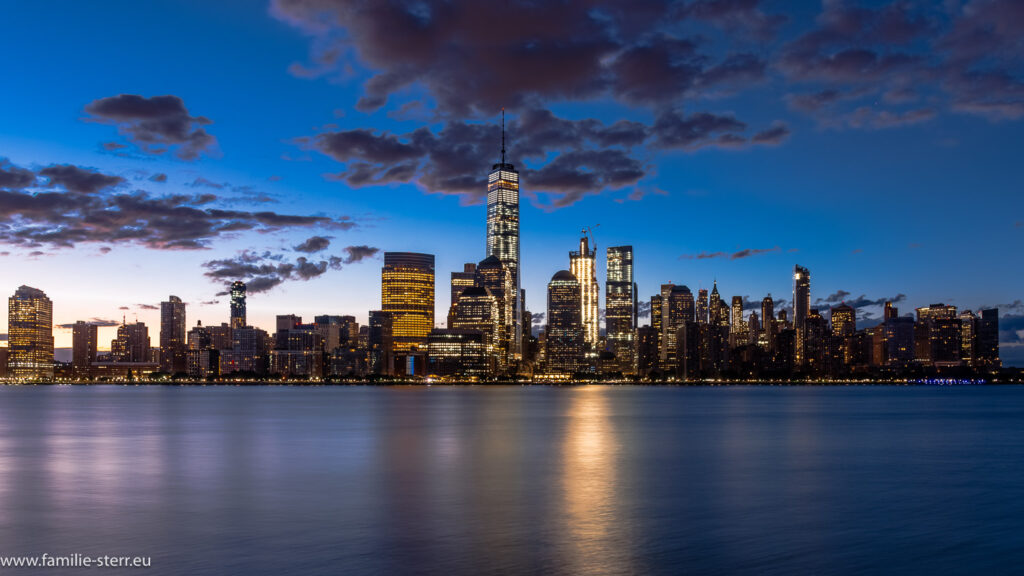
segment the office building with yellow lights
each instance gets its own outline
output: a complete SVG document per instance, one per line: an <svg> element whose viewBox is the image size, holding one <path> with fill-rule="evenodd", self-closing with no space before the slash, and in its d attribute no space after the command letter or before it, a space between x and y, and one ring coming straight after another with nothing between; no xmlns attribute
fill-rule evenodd
<svg viewBox="0 0 1024 576"><path fill-rule="evenodd" d="M428 335L434 327L435 286L434 255L408 252L386 252L384 256L384 266L382 270L382 311L390 313L392 320L392 338L395 351L414 351L424 346Z"/></svg>
<svg viewBox="0 0 1024 576"><path fill-rule="evenodd" d="M9 307L7 377L15 379L52 379L54 374L53 304L43 291L29 286L20 286L9 300Z"/></svg>

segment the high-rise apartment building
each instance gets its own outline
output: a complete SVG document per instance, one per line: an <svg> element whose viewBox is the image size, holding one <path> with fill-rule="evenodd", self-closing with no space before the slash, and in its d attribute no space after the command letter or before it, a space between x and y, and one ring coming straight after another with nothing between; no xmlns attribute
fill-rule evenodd
<svg viewBox="0 0 1024 576"><path fill-rule="evenodd" d="M696 310L696 322L700 324L704 324L708 323L709 307L709 301L708 290L702 288L698 290L698 297L695 306Z"/></svg>
<svg viewBox="0 0 1024 576"><path fill-rule="evenodd" d="M111 343L111 359L118 363L145 363L150 361L150 354L151 344L147 326L141 322L130 324L124 322L118 328L116 337Z"/></svg>
<svg viewBox="0 0 1024 576"><path fill-rule="evenodd" d="M386 252L384 256L384 266L382 270L382 310L391 313L393 345L396 351L411 351L425 345L427 336L434 327L434 256L430 254L403 252Z"/></svg>
<svg viewBox="0 0 1024 576"><path fill-rule="evenodd" d="M42 290L22 285L9 300L8 349L8 377L18 379L53 379L54 369L53 314L51 301Z"/></svg>
<svg viewBox="0 0 1024 576"><path fill-rule="evenodd" d="M186 306L179 297L171 295L167 301L161 303L160 352L160 371L168 373L183 373L187 371L187 363L186 352L187 348L186 333Z"/></svg>
<svg viewBox="0 0 1024 576"><path fill-rule="evenodd" d="M72 370L76 379L88 379L91 375L92 364L96 361L98 346L98 327L93 323L78 321L72 326Z"/></svg>

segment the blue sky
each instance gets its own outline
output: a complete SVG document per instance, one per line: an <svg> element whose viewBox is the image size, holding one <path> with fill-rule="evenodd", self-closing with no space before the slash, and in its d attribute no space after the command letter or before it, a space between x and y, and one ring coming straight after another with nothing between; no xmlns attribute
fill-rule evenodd
<svg viewBox="0 0 1024 576"><path fill-rule="evenodd" d="M523 170L522 247L527 308L543 313L546 281L567 263L582 226L595 226L598 247L633 244L641 299L667 281L708 288L716 278L724 296L790 298L793 264L811 268L813 298L900 298L901 311L939 301L970 308L1000 305L1004 314L1004 359L1021 358L1023 202L1019 163L1024 105L1021 47L1024 17L1017 2L805 2L797 10L778 1L633 2L625 12L612 3L509 3L504 14L518 32L499 34L477 30L494 6L461 2L362 4L338 0L281 1L272 5L249 2L16 3L5 10L5 88L0 93L0 169L32 171L36 182L11 193L77 193L42 174L48 166L67 165L121 179L93 195L189 196L192 208L246 212L249 226L189 237L198 250L157 243L142 233L121 240L82 236L60 244L25 235L26 225L60 230L67 220L27 220L13 205L2 206L4 291L25 283L45 290L55 302L55 320L140 318L157 337L158 313L148 308L174 293L189 302L189 324L227 321L222 279L207 276L246 255L250 265L313 264L306 274L274 267L272 287L249 297L250 320L271 329L274 314L353 314L360 318L380 305L379 271L382 251L422 251L437 255L437 319L441 323L448 305L448 273L484 257L484 178L498 154L500 107L508 107L510 158ZM167 136L155 147L124 113L122 95L177 98L187 130L212 136L197 147ZM251 215L265 211L320 220L279 226ZM306 254L294 248L314 235L331 240L327 250ZM610 129L618 123L632 141L616 141ZM58 331L58 346L70 344L70 332ZM878 316L878 308L863 307L862 318ZM764 252L733 259L743 249Z"/></svg>

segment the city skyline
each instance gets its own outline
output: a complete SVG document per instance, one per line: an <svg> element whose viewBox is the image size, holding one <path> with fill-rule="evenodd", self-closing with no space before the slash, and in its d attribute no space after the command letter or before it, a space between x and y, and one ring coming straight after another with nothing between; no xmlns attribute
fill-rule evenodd
<svg viewBox="0 0 1024 576"><path fill-rule="evenodd" d="M400 71L370 31L335 46L344 21L312 19L308 10L342 5L281 2L256 10L229 3L211 7L70 6L45 18L53 32L49 50L34 50L41 6L12 7L12 34L3 40L25 87L2 95L5 131L0 137L4 263L8 295L23 283L47 292L58 326L98 318L102 350L124 316L159 327L159 305L172 293L188 303L188 326L225 322L229 273L254 267L274 273L250 278L249 323L270 329L276 315L364 314L381 306L379 269L384 251L435 253L438 279L479 260L487 169L500 160L501 107L508 108L508 159L522 174L521 232L522 282L528 311L544 312L546 285L578 241L580 227L595 227L596 245L634 247L639 301L646 301L664 283L689 286L695 297L718 282L728 303L735 294L759 304L765 293L789 301L789 269L798 262L815 272L815 298L838 298L881 321L883 301L896 300L904 311L944 301L961 309L1000 308L1003 358L1009 366L1022 363L1019 246L1024 209L1012 167L1021 113L1013 3L993 1L918 7L834 2L787 12L767 1L716 14L692 6L684 19L659 24L659 9L633 15L635 29L613 37L592 17L581 21L606 47L580 47L587 66L609 53L667 66L666 84L619 67L579 67L600 81L592 88L582 77L542 79L509 50L524 40L514 35L495 48L507 62L499 95L471 81L481 62L443 62L430 69L462 89L463 103L430 76L382 89L382 79ZM131 219L61 235L83 221L44 209L26 215L17 202L26 194L93 201L80 210L133 210ZM551 38L529 21L529 5L508 8L545 51ZM174 204L206 215L179 228L163 219ZM143 35L123 24L144 16L173 24ZM225 45L263 46L258 59L231 60ZM434 316L443 325L450 302L440 282ZM70 348L72 327L55 330L56 347ZM976 29L988 32L988 58L978 56ZM580 15L569 2L555 18L563 24ZM454 32L457 45L476 42L467 27ZM354 13L369 31L381 15ZM155 114L174 129L154 128L144 114ZM437 31L437 20L420 14L425 33ZM456 11L472 22L472 8L455 2ZM815 75L807 63L819 63L831 76ZM595 271L601 285L606 274L603 255ZM139 50L150 43L179 50ZM210 210L231 211L231 217L211 217ZM60 78L40 70L65 69ZM219 79L230 61L234 74Z"/></svg>

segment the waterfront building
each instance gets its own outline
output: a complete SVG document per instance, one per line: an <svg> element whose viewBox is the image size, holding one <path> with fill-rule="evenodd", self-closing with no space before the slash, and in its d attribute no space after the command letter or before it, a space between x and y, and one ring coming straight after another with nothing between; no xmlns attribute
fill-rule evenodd
<svg viewBox="0 0 1024 576"><path fill-rule="evenodd" d="M72 326L72 373L75 379L86 380L91 377L91 365L97 361L98 339L98 328L94 323L78 321Z"/></svg>
<svg viewBox="0 0 1024 576"><path fill-rule="evenodd" d="M384 266L382 270L382 310L392 314L392 330L393 346L396 351L413 351L426 344L427 336L434 326L434 256L430 254L403 252L385 252L384 257Z"/></svg>
<svg viewBox="0 0 1024 576"><path fill-rule="evenodd" d="M160 370L168 374L183 373L187 371L187 365L186 352L187 348L186 335L186 306L179 297L171 295L168 300L160 303L161 315L160 340Z"/></svg>
<svg viewBox="0 0 1024 576"><path fill-rule="evenodd" d="M489 375L489 365L484 332L480 330L470 329L449 328L431 330L427 340L427 376L448 377L483 378Z"/></svg>
<svg viewBox="0 0 1024 576"><path fill-rule="evenodd" d="M149 363L151 359L151 344L147 326L140 321L129 325L125 321L118 327L117 336L111 343L111 360L115 363Z"/></svg>
<svg viewBox="0 0 1024 576"><path fill-rule="evenodd" d="M448 326L451 327L451 322L454 315L455 309L458 299L462 292L467 288L475 286L477 282L476 267L476 263L465 263L464 268L462 272L451 272L451 279L450 305L447 317Z"/></svg>
<svg viewBox="0 0 1024 576"><path fill-rule="evenodd" d="M53 379L54 373L53 310L51 301L42 290L23 285L18 288L9 300L8 345L7 373L9 378L20 379Z"/></svg>
<svg viewBox="0 0 1024 576"><path fill-rule="evenodd" d="M568 375L579 371L583 365L584 342L580 288L579 282L573 274L566 270L561 270L554 275L548 285L546 341L546 371L551 374L563 374Z"/></svg>
<svg viewBox="0 0 1024 576"><path fill-rule="evenodd" d="M795 265L793 276L794 283L793 294L793 327L796 331L796 365L802 365L808 360L805 351L806 339L806 321L810 311L810 274L807 268Z"/></svg>
<svg viewBox="0 0 1024 576"><path fill-rule="evenodd" d="M504 115L503 110L502 129L502 142L500 162L493 165L488 177L487 200L486 255L496 257L510 273L513 288L511 295L521 295L520 235L520 213L519 206L520 186L519 173L513 164L506 162ZM512 306L512 328L510 332L510 351L514 358L520 357L523 332L522 313L524 309L522 298L513 297Z"/></svg>
<svg viewBox="0 0 1024 576"><path fill-rule="evenodd" d="M596 353L598 347L599 329L598 303L599 293L599 286L596 279L596 245L592 248L585 229L579 243L579 250L570 252L570 271L577 279L580 285L581 316L583 325L584 345L588 353Z"/></svg>
<svg viewBox="0 0 1024 576"><path fill-rule="evenodd" d="M605 319L608 348L615 356L614 364L617 371L627 375L636 373L636 365L634 337L637 325L637 288L634 278L633 246L618 246L607 248L606 287L606 308Z"/></svg>

